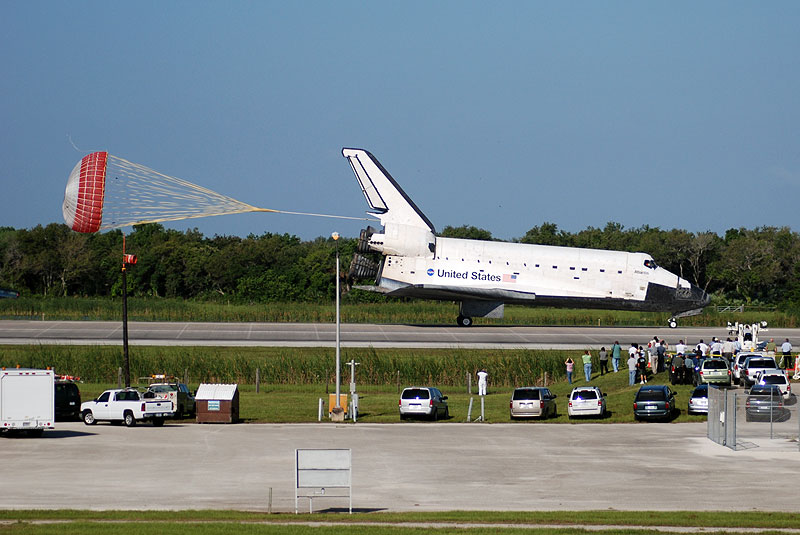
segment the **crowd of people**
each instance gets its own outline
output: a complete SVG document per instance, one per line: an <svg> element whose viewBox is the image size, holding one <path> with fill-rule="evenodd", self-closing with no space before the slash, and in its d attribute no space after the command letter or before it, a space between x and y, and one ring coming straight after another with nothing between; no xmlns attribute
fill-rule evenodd
<svg viewBox="0 0 800 535"><path fill-rule="evenodd" d="M726 359L730 365L734 355L741 351L757 349L752 347L744 347L738 340L733 340L729 337L724 341L714 336L709 345L702 339L694 347L690 347L681 340L675 345L674 353L668 354L669 346L665 340L654 337L646 346L631 342L628 352L627 367L629 374L629 385L648 383L648 374L655 374L667 371L667 357L673 355L681 361L692 360L695 366L699 360L708 357L717 357ZM598 354L601 376L609 373L608 362L610 358L614 373L619 373L623 349L616 340L609 350L602 346ZM779 366L787 371L794 366L794 360L791 354L793 348L788 338L778 347L772 338L762 349L768 353L773 352L776 356L780 353ZM590 351L586 350L582 357L585 378L588 383L591 379L592 365L592 356ZM568 382L572 384L574 365L572 358L568 358L565 362Z"/></svg>
<svg viewBox="0 0 800 535"><path fill-rule="evenodd" d="M655 337L645 346L632 342L627 350L629 355L626 362L629 375L629 386L648 383L648 376L667 371L667 358L671 356L673 365L678 361L682 366L685 361L690 360L694 366L702 359L708 357L717 357L726 359L730 365L734 356L741 351L747 351L757 349L752 347L743 347L741 343L728 337L724 342L714 336L709 345L702 339L693 347L688 346L682 339L676 344L672 354L668 353L669 347L666 340ZM616 340L609 350L602 346L598 354L601 376L610 373L608 366L610 359L614 373L620 372L623 349ZM788 338L779 347L771 338L762 349L768 353L780 354L779 366L787 371L795 365L791 353L793 348ZM592 355L590 350L586 350L581 358L586 383L592 379ZM482 368L477 374L478 378L479 395L486 395L488 373ZM565 361L567 382L572 385L575 361L569 356Z"/></svg>

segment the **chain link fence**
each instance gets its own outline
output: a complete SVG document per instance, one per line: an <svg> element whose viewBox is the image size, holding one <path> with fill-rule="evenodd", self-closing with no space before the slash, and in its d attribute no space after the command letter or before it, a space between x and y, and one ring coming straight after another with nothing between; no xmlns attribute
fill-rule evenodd
<svg viewBox="0 0 800 535"><path fill-rule="evenodd" d="M800 451L800 416L799 405L794 394L785 400L779 395L772 398L762 398L757 404L744 389L725 389L710 387L708 398L708 438L717 443L735 450L748 449L767 446L775 448Z"/></svg>

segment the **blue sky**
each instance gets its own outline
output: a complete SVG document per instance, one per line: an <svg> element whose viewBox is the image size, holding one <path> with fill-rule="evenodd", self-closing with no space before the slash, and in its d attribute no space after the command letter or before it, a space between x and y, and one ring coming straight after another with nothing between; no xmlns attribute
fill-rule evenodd
<svg viewBox="0 0 800 535"><path fill-rule="evenodd" d="M645 225L701 231L767 225L800 228L800 2L721 2L261 2L225 1L51 2L10 0L0 3L0 122L0 170L4 200L0 225L21 228L61 221L61 203L68 173L85 152L101 150L264 208L361 216L367 207L341 149L345 146L370 149L438 228L474 224L504 239L520 237L530 228L550 221L571 232L616 221L628 228ZM182 230L197 227L207 235L285 232L309 239L336 232L356 237L362 223L288 215L248 214L183 221L169 225Z"/></svg>

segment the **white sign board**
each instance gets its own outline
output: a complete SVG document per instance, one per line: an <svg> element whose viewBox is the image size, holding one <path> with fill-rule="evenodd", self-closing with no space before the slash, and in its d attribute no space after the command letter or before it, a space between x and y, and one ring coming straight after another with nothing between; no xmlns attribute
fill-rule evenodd
<svg viewBox="0 0 800 535"><path fill-rule="evenodd" d="M352 514L352 477L351 449L295 449L296 469L296 489L295 504L296 514L298 510L298 498L305 497L309 499L309 512L313 512L313 498L326 497L349 497L349 510ZM330 489L337 489L331 493Z"/></svg>

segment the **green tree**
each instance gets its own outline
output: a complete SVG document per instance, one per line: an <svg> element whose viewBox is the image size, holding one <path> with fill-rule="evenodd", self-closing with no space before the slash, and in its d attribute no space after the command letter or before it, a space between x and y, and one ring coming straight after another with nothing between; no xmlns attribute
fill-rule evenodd
<svg viewBox="0 0 800 535"><path fill-rule="evenodd" d="M469 225L463 225L458 227L446 226L440 234L443 237L489 241L493 241L494 239L490 231Z"/></svg>

